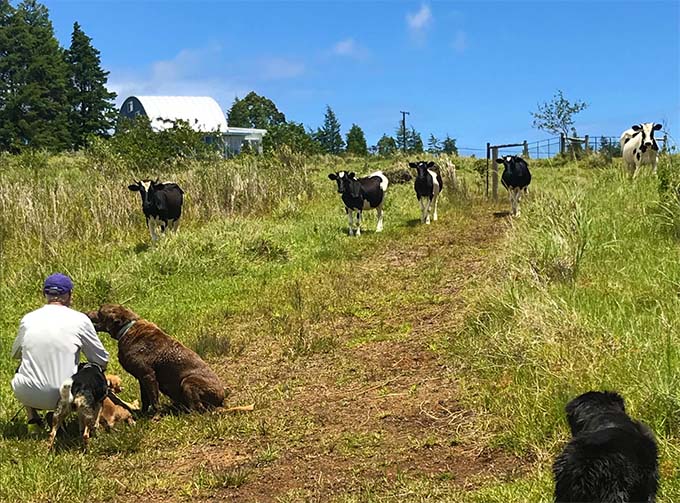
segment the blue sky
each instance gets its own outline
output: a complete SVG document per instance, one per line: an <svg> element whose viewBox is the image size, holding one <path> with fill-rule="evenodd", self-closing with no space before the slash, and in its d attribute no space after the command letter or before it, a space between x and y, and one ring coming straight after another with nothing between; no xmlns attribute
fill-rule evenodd
<svg viewBox="0 0 680 503"><path fill-rule="evenodd" d="M483 149L486 143L504 143L544 138L550 135L532 128L530 112L561 88L568 99L588 101L589 108L575 117L579 134L616 136L636 122L663 122L679 144L680 140L680 1L498 1L434 2L208 1L45 1L61 45L68 48L73 22L78 21L101 53L103 67L110 71L109 87L119 94L118 104L129 95L211 95L228 111L235 96L242 97L252 90L273 100L287 118L315 128L322 124L326 104L333 108L345 132L356 122L365 132L370 146L384 133L393 134L400 120L400 110L410 111L407 121L424 137L452 135L461 147Z"/></svg>

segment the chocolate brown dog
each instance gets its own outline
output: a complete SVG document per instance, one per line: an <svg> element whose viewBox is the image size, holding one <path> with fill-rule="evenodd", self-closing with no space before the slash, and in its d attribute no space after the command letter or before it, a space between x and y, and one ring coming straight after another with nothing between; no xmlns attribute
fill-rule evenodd
<svg viewBox="0 0 680 503"><path fill-rule="evenodd" d="M99 310L87 313L97 330L109 333L118 343L118 359L122 367L139 381L142 405L142 412L155 413L159 398L159 390L173 401L175 405L191 410L203 411L210 408L222 406L225 396L224 387L219 378L196 353L170 337L152 322L141 319L137 314L121 305L113 304L103 304Z"/></svg>

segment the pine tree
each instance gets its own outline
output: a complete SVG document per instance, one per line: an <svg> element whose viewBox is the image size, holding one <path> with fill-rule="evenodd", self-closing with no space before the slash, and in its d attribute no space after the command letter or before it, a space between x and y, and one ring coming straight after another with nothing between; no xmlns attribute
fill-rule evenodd
<svg viewBox="0 0 680 503"><path fill-rule="evenodd" d="M62 51L55 37L47 9L34 0L23 0L12 13L4 0L1 9L4 34L0 38L0 74L3 78L2 88L3 99L0 111L0 149L16 152L26 147L43 148L55 151L70 147L70 139L68 125L67 70Z"/></svg>
<svg viewBox="0 0 680 503"><path fill-rule="evenodd" d="M421 153L424 151L423 146L423 142L420 134L412 127L407 133L407 152L412 153Z"/></svg>
<svg viewBox="0 0 680 503"><path fill-rule="evenodd" d="M332 109L327 104L323 127L318 129L315 135L316 139L321 145L325 152L336 155L342 153L345 146L345 143L340 132L341 127L339 122Z"/></svg>
<svg viewBox="0 0 680 503"><path fill-rule="evenodd" d="M347 144L346 152L359 156L364 156L368 155L368 148L363 130L357 125L353 124L348 133L346 142Z"/></svg>
<svg viewBox="0 0 680 503"><path fill-rule="evenodd" d="M431 134L428 140L428 152L434 154L441 152L441 142L433 135L435 134Z"/></svg>
<svg viewBox="0 0 680 503"><path fill-rule="evenodd" d="M442 147L441 152L452 155L458 155L458 150L456 144L456 139L451 138L447 133L446 137L442 143Z"/></svg>
<svg viewBox="0 0 680 503"><path fill-rule="evenodd" d="M285 116L270 99L259 95L254 92L250 92L246 97L242 99L236 98L231 108L228 113L228 125L234 127L258 128L263 129L282 124L286 122Z"/></svg>
<svg viewBox="0 0 680 503"><path fill-rule="evenodd" d="M106 85L109 72L104 71L101 67L100 52L91 45L91 39L81 30L80 25L74 22L70 48L65 53L65 59L68 65L69 79L69 93L70 113L69 122L71 139L75 148L85 146L88 135L107 136L114 125L116 117L116 111L112 102L117 94L108 91Z"/></svg>

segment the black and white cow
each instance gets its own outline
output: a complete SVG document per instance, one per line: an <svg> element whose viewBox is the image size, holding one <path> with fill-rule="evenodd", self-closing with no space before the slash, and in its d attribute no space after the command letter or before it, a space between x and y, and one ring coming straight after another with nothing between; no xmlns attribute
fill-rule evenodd
<svg viewBox="0 0 680 503"><path fill-rule="evenodd" d="M662 125L654 123L641 123L623 132L620 138L620 143L624 162L628 168L630 173L633 178L637 176L639 169L642 164L648 164L652 166L655 174L657 170L658 154L659 147L654 137L654 131L661 130Z"/></svg>
<svg viewBox="0 0 680 503"><path fill-rule="evenodd" d="M501 179L502 184L508 191L511 207L511 211L512 215L519 215L519 204L522 194L526 192L531 181L531 174L529 170L528 165L525 160L518 156L511 156L509 155L495 160L499 164L504 164L504 169Z"/></svg>
<svg viewBox="0 0 680 503"><path fill-rule="evenodd" d="M383 208L384 198L388 185L388 179L382 172L378 171L366 177L357 179L354 172L341 171L329 174L328 178L336 181L338 190L345 206L349 224L349 236L354 235L353 212L357 212L356 237L361 235L361 218L363 210L376 209L378 219L376 232L381 232L383 228Z"/></svg>
<svg viewBox="0 0 680 503"><path fill-rule="evenodd" d="M162 182L147 180L140 180L128 186L129 190L139 192L142 200L142 209L146 219L147 225L153 242L157 240L156 227L160 227L161 234L165 232L165 229L169 227L171 231L177 231L179 224L183 201L183 191L176 183L170 182Z"/></svg>
<svg viewBox="0 0 680 503"><path fill-rule="evenodd" d="M430 224L430 214L432 211L432 220L437 221L438 217L437 212L438 197L443 187L443 183L441 175L437 166L433 161L420 161L416 162L409 162L409 167L417 171L414 183L414 187L421 209L421 223Z"/></svg>

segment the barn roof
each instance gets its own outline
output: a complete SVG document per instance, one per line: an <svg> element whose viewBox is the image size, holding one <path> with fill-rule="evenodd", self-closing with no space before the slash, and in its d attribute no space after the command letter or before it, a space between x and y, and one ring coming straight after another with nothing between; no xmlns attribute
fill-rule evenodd
<svg viewBox="0 0 680 503"><path fill-rule="evenodd" d="M220 106L213 98L204 96L134 96L142 105L154 129L163 130L172 127L172 124L162 119L174 121L180 119L186 121L194 130L206 132L219 130L223 132L227 131L227 124L225 115Z"/></svg>

